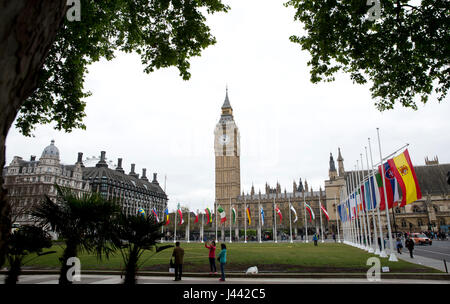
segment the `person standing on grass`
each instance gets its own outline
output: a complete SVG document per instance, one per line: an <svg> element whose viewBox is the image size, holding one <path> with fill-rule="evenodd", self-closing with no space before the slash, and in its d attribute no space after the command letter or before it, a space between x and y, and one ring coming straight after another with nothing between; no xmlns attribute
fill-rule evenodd
<svg viewBox="0 0 450 304"><path fill-rule="evenodd" d="M318 237L316 233L314 233L313 237L314 245L317 246Z"/></svg>
<svg viewBox="0 0 450 304"><path fill-rule="evenodd" d="M212 241L210 245L208 247L208 243L205 243L205 247L209 249L209 256L210 270L210 274L215 273L213 274L217 274L217 271L215 261L215 254L216 246L215 241Z"/></svg>
<svg viewBox="0 0 450 304"><path fill-rule="evenodd" d="M405 247L407 247L410 253L410 257L413 258L414 241L413 241L409 236L405 242Z"/></svg>
<svg viewBox="0 0 450 304"><path fill-rule="evenodd" d="M225 281L225 271L226 257L227 249L226 251L226 246L223 242L221 245L221 251L220 251L218 259L220 263L221 273L221 278L218 280L221 281Z"/></svg>
<svg viewBox="0 0 450 304"><path fill-rule="evenodd" d="M172 256L175 257L175 277L174 281L179 281L181 280L182 272L182 267L184 255L184 249L180 247L180 242L177 241L176 243L176 247L174 248Z"/></svg>
<svg viewBox="0 0 450 304"><path fill-rule="evenodd" d="M397 240L396 244L397 242L397 252L400 254L402 254L401 250L403 247L402 242L400 237L397 237L396 242Z"/></svg>

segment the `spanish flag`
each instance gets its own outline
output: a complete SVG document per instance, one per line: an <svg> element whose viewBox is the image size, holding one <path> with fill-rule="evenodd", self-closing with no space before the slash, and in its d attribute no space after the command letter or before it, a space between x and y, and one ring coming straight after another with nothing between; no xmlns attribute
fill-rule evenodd
<svg viewBox="0 0 450 304"><path fill-rule="evenodd" d="M246 211L249 223L249 225L251 225L251 221L250 210L248 206L246 209Z"/></svg>
<svg viewBox="0 0 450 304"><path fill-rule="evenodd" d="M399 207L402 207L415 201L421 198L422 196L414 168L410 159L410 157L407 148L403 153L397 156L392 159L388 160L389 165L393 168L393 173L397 180L402 191L402 201Z"/></svg>

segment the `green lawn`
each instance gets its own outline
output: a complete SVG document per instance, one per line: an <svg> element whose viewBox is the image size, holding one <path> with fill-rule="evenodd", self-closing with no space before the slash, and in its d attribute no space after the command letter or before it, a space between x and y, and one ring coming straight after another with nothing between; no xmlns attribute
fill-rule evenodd
<svg viewBox="0 0 450 304"><path fill-rule="evenodd" d="M260 272L310 272L315 273L340 272L365 273L371 266L366 265L367 259L374 255L353 247L337 243L321 243L316 247L311 243L307 244L303 243L246 243L226 243L227 249L227 272L241 272L252 266L257 266ZM181 246L185 249L184 272L209 272L208 251L202 243L182 243ZM123 268L122 258L119 252L108 259L98 260L95 255L84 254L80 255L82 269L108 269L119 270ZM142 261L146 260L141 270L167 271L172 250L171 248L156 254L149 251L143 255ZM386 259L381 259L381 266L388 266L391 272L414 273L431 273L440 271L434 269L402 261L390 262ZM50 250L57 250L57 253L40 257L27 264L25 268L59 268L59 258L62 252L62 247L56 245ZM218 256L220 250L218 245L216 256Z"/></svg>

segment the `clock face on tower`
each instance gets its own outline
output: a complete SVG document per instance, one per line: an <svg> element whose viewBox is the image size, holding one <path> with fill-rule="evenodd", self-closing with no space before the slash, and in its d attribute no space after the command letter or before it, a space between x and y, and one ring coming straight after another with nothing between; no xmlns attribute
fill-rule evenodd
<svg viewBox="0 0 450 304"><path fill-rule="evenodd" d="M230 139L228 135L224 134L219 137L219 142L223 145L225 145L229 143L230 141Z"/></svg>

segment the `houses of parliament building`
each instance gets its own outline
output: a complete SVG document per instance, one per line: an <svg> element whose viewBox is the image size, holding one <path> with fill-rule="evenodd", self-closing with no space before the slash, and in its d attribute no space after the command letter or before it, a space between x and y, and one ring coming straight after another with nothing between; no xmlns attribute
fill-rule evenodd
<svg viewBox="0 0 450 304"><path fill-rule="evenodd" d="M343 156L338 148L337 167L332 154L330 152L328 178L324 182L324 189L313 190L306 181L299 180L298 184L294 180L290 191L282 191L279 183L273 187L266 183L264 192L255 192L253 185L249 193L241 192L240 163L240 133L233 116L233 112L227 90L224 102L221 109L221 115L214 132L215 170L215 210L220 205L228 215L231 208L236 209L236 221L232 226L235 238L243 237L241 232L244 228L257 230L261 224L260 213L261 206L264 211L264 225L260 228L264 231L271 231L275 222L278 232L284 231L289 233L289 203L293 206L296 211L298 220L291 224L293 235L297 236L304 233L305 221L306 217L308 230L319 231L320 225L320 203L328 211L329 221L322 215L323 228L325 232L336 233L336 209L340 199L341 192L345 193L347 182L356 171L345 171ZM397 207L390 210L392 231L402 232L439 231L447 231L450 220L450 186L447 181L447 175L450 170L450 164L440 164L436 156L432 161L425 159L425 166L414 166L423 197L419 200L404 207ZM310 221L309 213L305 214L304 201L311 207L316 215L315 220ZM217 227L222 231L222 236L230 230L229 221ZM280 224L274 205L279 208L283 216ZM386 232L386 216L381 217L383 231ZM250 210L251 225L247 218L246 207ZM367 171L361 172L367 175Z"/></svg>

